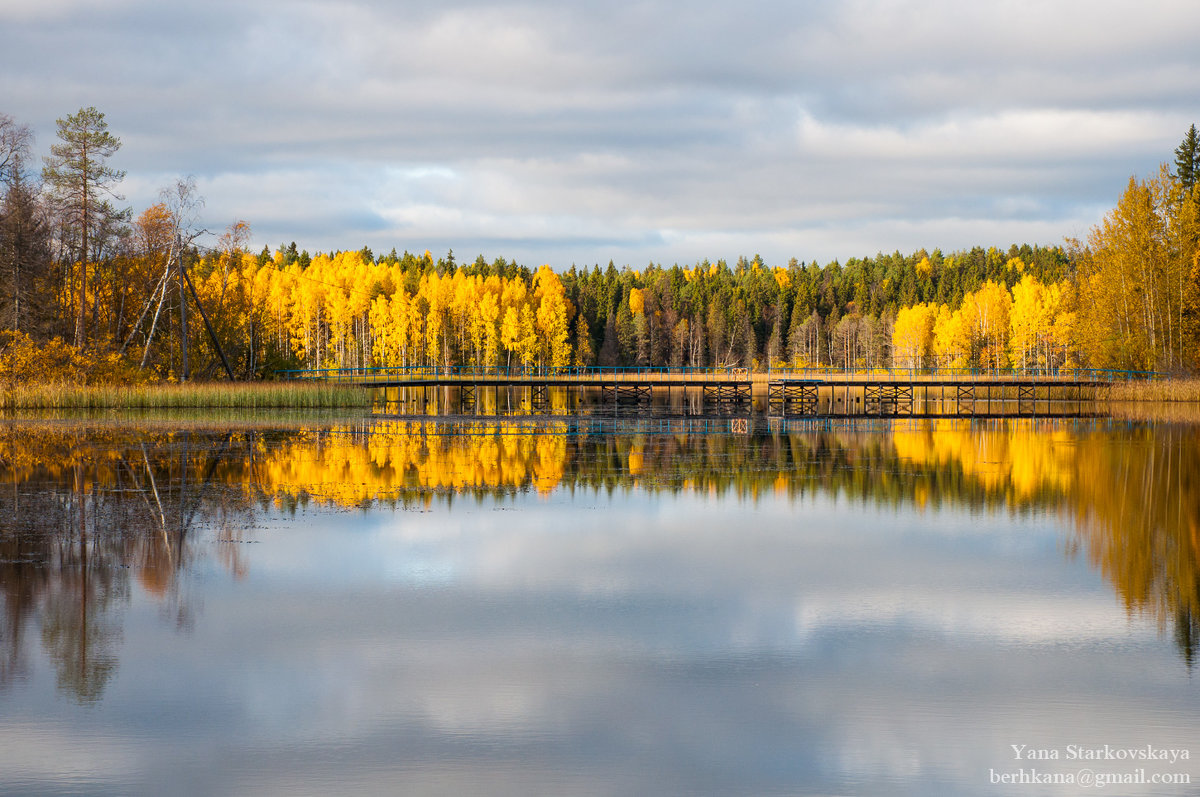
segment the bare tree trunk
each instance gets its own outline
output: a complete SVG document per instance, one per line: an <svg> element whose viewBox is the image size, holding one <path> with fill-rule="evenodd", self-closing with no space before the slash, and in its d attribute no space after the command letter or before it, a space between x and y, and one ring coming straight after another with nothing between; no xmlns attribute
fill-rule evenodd
<svg viewBox="0 0 1200 797"><path fill-rule="evenodd" d="M158 319L164 302L166 297L171 265L171 255L177 254L173 252L169 255L167 265L160 283L161 292L152 322L150 330L147 336L141 361L139 365L139 370L144 369L148 358L149 349L155 333Z"/></svg>
<svg viewBox="0 0 1200 797"><path fill-rule="evenodd" d="M166 283L164 280L158 302L146 340L141 361L139 365L139 370L144 369L148 359L149 349L155 333L158 319L164 302L166 297Z"/></svg>
<svg viewBox="0 0 1200 797"><path fill-rule="evenodd" d="M137 321L132 327L129 334L120 348L119 354L123 355L132 339L141 325L151 305L154 304L155 297L162 289L166 281L169 274L169 259L168 261L168 267L164 269L163 273L156 287L144 305L141 311ZM153 326L152 328L150 338L153 334ZM155 317L157 320L157 312Z"/></svg>
<svg viewBox="0 0 1200 797"><path fill-rule="evenodd" d="M75 338L75 346L80 348L83 344L85 335L86 291L86 281L88 250L88 229L89 221L88 206L87 183L85 178L83 187L82 212L82 239L80 266L79 307L76 323ZM84 167L86 172L87 158L84 150Z"/></svg>

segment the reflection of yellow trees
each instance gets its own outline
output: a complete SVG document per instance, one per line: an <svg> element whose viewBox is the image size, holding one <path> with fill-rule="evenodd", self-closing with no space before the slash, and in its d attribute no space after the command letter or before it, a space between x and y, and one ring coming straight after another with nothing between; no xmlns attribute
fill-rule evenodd
<svg viewBox="0 0 1200 797"><path fill-rule="evenodd" d="M961 506L1002 510L1037 508L1060 511L1077 528L1076 545L1110 582L1130 611L1143 611L1176 628L1183 650L1194 650L1200 607L1200 429L1183 425L1086 425L1028 420L896 423L887 434L856 426L750 435L666 433L583 434L554 419L530 426L492 418L465 423L384 420L331 428L299 428L287 433L253 431L193 434L104 429L84 431L60 425L0 427L0 533L0 582L8 640L20 638L21 618L41 600L28 597L51 588L21 563L62 562L66 572L115 565L165 602L171 601L177 574L192 555L185 531L197 512L231 538L254 504L288 508L309 502L329 506L426 505L437 496L496 496L567 489L695 493L735 497L832 495L887 506ZM54 583L94 608L108 606L108 596L123 594L121 584L74 577ZM217 554L235 576L246 572L237 545L217 545ZM103 616L63 616L55 621L102 629ZM80 697L96 692L96 682L75 666ZM11 654L0 659L0 683L21 667ZM86 505L85 548L72 513ZM48 637L44 643L67 655L79 652ZM124 530L117 537L96 532L108 527Z"/></svg>
<svg viewBox="0 0 1200 797"><path fill-rule="evenodd" d="M149 494L153 475L163 484L178 482L185 466L194 478L237 488L246 497L288 504L299 498L348 508L376 501L406 500L431 493L472 492L504 494L531 488L544 494L560 486L639 486L651 490L734 490L749 497L768 490L796 495L814 489L827 489L886 502L1023 504L1056 501L1080 493L1081 470L1096 463L1081 460L1081 450L1109 437L1068 423L1024 419L986 422L963 420L897 423L886 436L870 430L806 431L748 436L709 434L575 434L563 420L524 425L496 417L467 422L386 420L329 428L299 428L283 436L247 430L222 436L224 451L214 451L212 434L197 436L187 464L180 456L181 433L151 433L10 427L0 430L0 474L9 482L46 481L68 483L81 462L84 491L132 483ZM151 454L143 463L142 444Z"/></svg>
<svg viewBox="0 0 1200 797"><path fill-rule="evenodd" d="M641 475L644 469L645 449L644 441L640 436L633 441L630 447L628 455L628 468L631 476L637 476Z"/></svg>
<svg viewBox="0 0 1200 797"><path fill-rule="evenodd" d="M1118 427L1117 433L1098 428L1082 432L1069 426L1050 426L1029 421L1010 422L982 428L958 420L898 431L892 436L899 459L932 468L934 472L956 469L990 493L1003 493L1011 507L1039 499L1058 506L1072 520L1078 536L1071 547L1082 546L1089 561L1111 583L1129 612L1145 612L1156 619L1162 629L1172 624L1180 647L1190 662L1200 641L1200 427L1176 425ZM917 484L912 500L922 506L927 492Z"/></svg>
<svg viewBox="0 0 1200 797"><path fill-rule="evenodd" d="M948 468L956 469L990 493L1001 493L1019 504L1049 492L1058 495L1067 494L1073 481L1074 461L1073 435L1066 427L1041 424L1031 420L1019 420L984 426L966 420L947 420L897 429L893 435L896 456L904 461L936 470Z"/></svg>
<svg viewBox="0 0 1200 797"><path fill-rule="evenodd" d="M472 424L468 433L439 434L435 423L411 422L382 422L363 429L319 430L304 432L265 453L258 461L254 475L256 488L282 504L293 499L314 500L339 506L357 506L377 501L391 502L427 498L434 493L479 492L511 492L531 487L546 495L561 483L567 458L566 430L563 424L546 424L536 433L506 433L499 423Z"/></svg>
<svg viewBox="0 0 1200 797"><path fill-rule="evenodd" d="M237 494L214 488L224 482L237 483L236 468L221 467L230 437L218 437L219 445L190 446L185 434L148 434L131 430L84 430L53 424L45 427L0 427L0 605L4 633L0 634L0 687L22 672L28 628L36 617L43 648L56 667L59 686L82 703L98 700L116 669L121 632L120 617L134 577L182 625L190 620L190 608L178 589L178 575L194 557L189 531L195 518L219 519L226 513L241 518L249 502L229 499ZM235 574L245 569L235 551L223 559Z"/></svg>
<svg viewBox="0 0 1200 797"><path fill-rule="evenodd" d="M1068 506L1090 563L1112 583L1128 610L1148 613L1156 618L1162 628L1172 621L1179 643L1191 662L1200 634L1200 428L1193 426L1147 426L1112 436L1095 435L1080 439L1077 457L1078 481Z"/></svg>

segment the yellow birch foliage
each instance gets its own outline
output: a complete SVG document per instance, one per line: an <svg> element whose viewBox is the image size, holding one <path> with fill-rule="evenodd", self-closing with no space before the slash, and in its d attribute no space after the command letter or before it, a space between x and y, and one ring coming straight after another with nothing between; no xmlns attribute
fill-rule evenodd
<svg viewBox="0 0 1200 797"><path fill-rule="evenodd" d="M637 288L631 288L629 296L629 306L632 313L635 316L643 314L644 310L644 290Z"/></svg>
<svg viewBox="0 0 1200 797"><path fill-rule="evenodd" d="M568 341L570 316L573 312L561 281L556 273L547 265L543 265L536 274L534 280L534 295L537 302L536 321L536 330L539 336L541 365L556 369L568 367L571 362L571 348Z"/></svg>
<svg viewBox="0 0 1200 797"><path fill-rule="evenodd" d="M934 326L934 356L939 367L956 368L965 368L969 364L971 349L970 335L961 312L952 310L944 304L939 307Z"/></svg>
<svg viewBox="0 0 1200 797"><path fill-rule="evenodd" d="M989 280L976 291L965 295L960 310L962 321L970 340L971 364L983 368L1002 369L1008 366L1007 346L1010 335L1010 315L1012 298L1005 285Z"/></svg>
<svg viewBox="0 0 1200 797"><path fill-rule="evenodd" d="M478 322L482 330L482 365L490 367L497 364L500 341L500 301L501 291L498 277L493 276L488 278L478 309Z"/></svg>
<svg viewBox="0 0 1200 797"><path fill-rule="evenodd" d="M1144 369L1179 368L1189 357L1198 341L1190 329L1186 310L1191 274L1200 240L1200 193L1194 188L1188 193L1163 165L1156 176L1141 182L1132 177L1117 205L1089 235L1087 248L1077 255L1080 302L1078 324L1084 349L1093 366Z"/></svg>
<svg viewBox="0 0 1200 797"><path fill-rule="evenodd" d="M902 368L922 368L929 364L934 351L934 329L939 307L935 305L922 303L911 307L901 308L897 314L893 330L893 346L894 366Z"/></svg>
<svg viewBox="0 0 1200 797"><path fill-rule="evenodd" d="M1024 368L1038 364L1038 345L1041 334L1050 328L1047 290L1033 276L1027 274L1012 288L1011 328L1009 339L1010 356L1015 367Z"/></svg>

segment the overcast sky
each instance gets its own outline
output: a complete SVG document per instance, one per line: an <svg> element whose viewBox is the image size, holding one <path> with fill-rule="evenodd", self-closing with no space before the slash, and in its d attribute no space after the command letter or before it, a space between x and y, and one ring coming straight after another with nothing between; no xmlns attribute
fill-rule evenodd
<svg viewBox="0 0 1200 797"><path fill-rule="evenodd" d="M129 172L121 191L137 214L177 177L193 174L206 201L204 224L217 233L238 218L251 223L255 248L294 241L304 249L453 250L459 260L505 256L528 265L684 263L759 253L771 264L915 250L1060 243L1065 236L1082 236L1113 205L1131 175L1146 176L1172 154L1190 124L1200 121L1200 4L1183 0L947 2L707 0L477 2L473 0L263 0L0 0L0 110L35 129L39 156L55 141L55 120L94 104L124 145L110 163Z"/></svg>

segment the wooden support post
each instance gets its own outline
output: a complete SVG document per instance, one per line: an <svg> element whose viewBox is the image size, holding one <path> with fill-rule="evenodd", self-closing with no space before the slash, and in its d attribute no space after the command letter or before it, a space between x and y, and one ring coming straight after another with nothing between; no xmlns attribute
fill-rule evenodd
<svg viewBox="0 0 1200 797"><path fill-rule="evenodd" d="M181 253L180 269L196 303L209 336L218 353L226 373L231 382L235 380L234 375L200 301L197 293L184 267ZM184 327L185 356L184 365L185 373L187 368L186 353L186 321ZM183 317L186 318L186 310Z"/></svg>
<svg viewBox="0 0 1200 797"><path fill-rule="evenodd" d="M181 363L181 381L186 382L190 376L188 358L188 335L187 312L186 273L180 237L178 234L176 238L178 277L178 287L180 299Z"/></svg>

